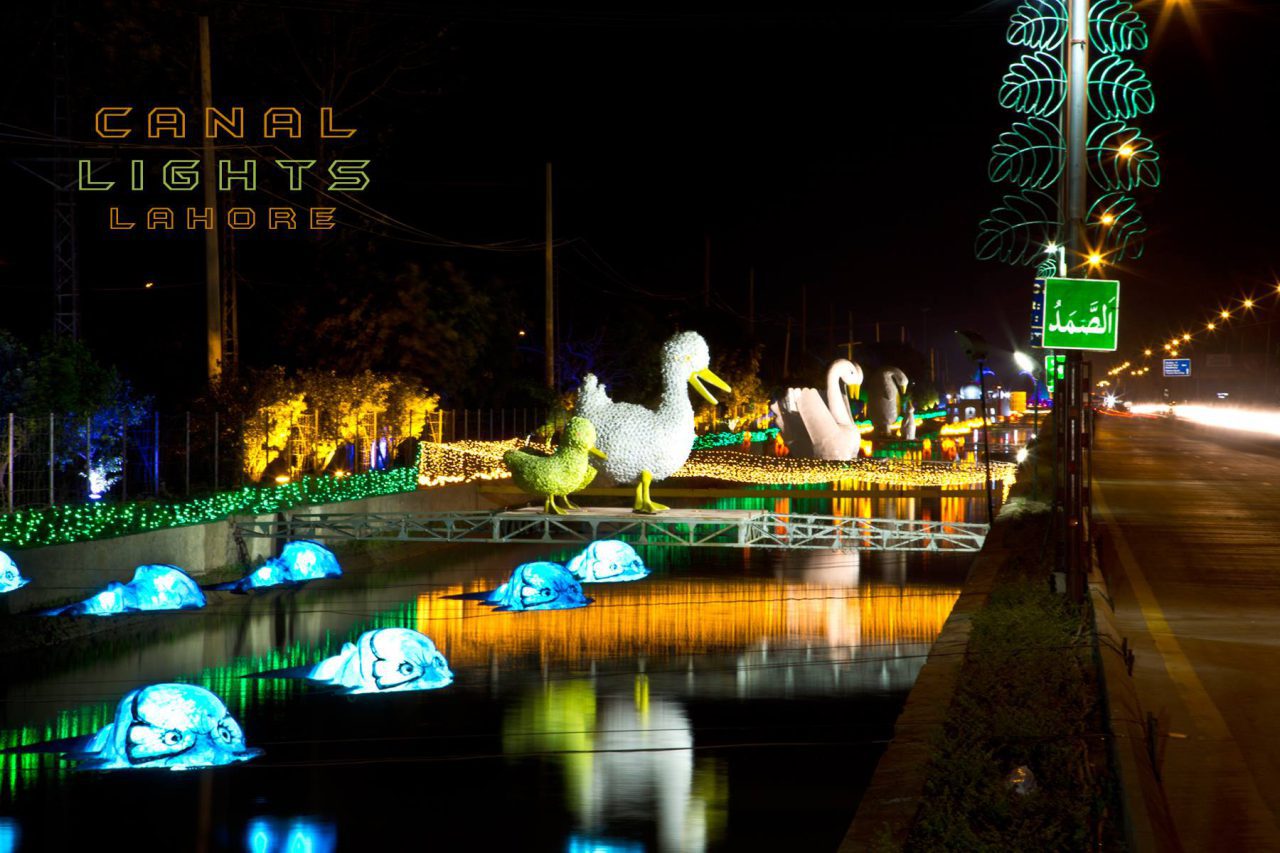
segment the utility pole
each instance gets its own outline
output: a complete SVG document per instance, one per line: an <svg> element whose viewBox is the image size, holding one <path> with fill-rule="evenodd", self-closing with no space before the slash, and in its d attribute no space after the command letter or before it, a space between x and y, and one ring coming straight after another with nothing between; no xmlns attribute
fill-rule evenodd
<svg viewBox="0 0 1280 853"><path fill-rule="evenodd" d="M703 298L703 308L710 308L711 281L711 242L709 233L704 233L704 275Z"/></svg>
<svg viewBox="0 0 1280 853"><path fill-rule="evenodd" d="M78 337L79 306L75 189L75 169L70 150L70 82L69 53L70 29L68 17L67 0L55 0L53 7L53 128L55 139L53 170L53 258L54 334L74 340Z"/></svg>
<svg viewBox="0 0 1280 853"><path fill-rule="evenodd" d="M792 317L788 316L787 319L784 348L783 373L783 378L786 379L790 377L789 368L790 350L792 330Z"/></svg>
<svg viewBox="0 0 1280 853"><path fill-rule="evenodd" d="M548 389L554 393L556 389L555 372L555 334L553 249L553 212L552 165L549 160L545 165L545 246L544 250L545 298L545 382Z"/></svg>
<svg viewBox="0 0 1280 853"><path fill-rule="evenodd" d="M214 144L207 134L202 133L202 175L204 206L213 212L213 225L205 230L207 372L210 385L218 383L221 378L223 363L223 324L221 287ZM209 20L207 15L199 15L198 20L202 115L212 106L211 61Z"/></svg>
<svg viewBox="0 0 1280 853"><path fill-rule="evenodd" d="M800 354L803 359L807 350L807 285L802 285L802 310L801 325L800 348Z"/></svg>

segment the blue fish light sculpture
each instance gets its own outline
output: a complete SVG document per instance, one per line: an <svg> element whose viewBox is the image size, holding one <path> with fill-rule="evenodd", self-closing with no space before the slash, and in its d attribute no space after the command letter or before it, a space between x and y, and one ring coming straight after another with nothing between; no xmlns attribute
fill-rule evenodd
<svg viewBox="0 0 1280 853"><path fill-rule="evenodd" d="M254 571L237 581L212 587L216 589L243 593L251 590L272 587L284 584L298 584L322 578L342 576L342 571L333 552L317 542L298 540L286 544L280 557L270 558Z"/></svg>
<svg viewBox="0 0 1280 853"><path fill-rule="evenodd" d="M189 684L165 683L152 685L131 691L119 703L113 723L92 735L22 747L11 751L34 752L61 752L68 758L81 762L80 768L106 770L159 768L173 770L185 770L220 766L251 759L261 754L261 750L248 748L241 727L217 696L205 688Z"/></svg>
<svg viewBox="0 0 1280 853"><path fill-rule="evenodd" d="M487 603L498 605L496 609L515 611L568 609L586 606L593 601L583 593L581 583L567 569L556 563L539 561L518 565L510 579L485 597Z"/></svg>
<svg viewBox="0 0 1280 853"><path fill-rule="evenodd" d="M0 551L0 594L11 592L28 584L30 580L22 576L15 562L4 552Z"/></svg>
<svg viewBox="0 0 1280 853"><path fill-rule="evenodd" d="M165 611L203 608L207 601L197 583L178 567L170 565L144 565L137 568L132 580L128 584L111 583L101 592L81 602L47 611L44 615L82 615L105 616L134 612Z"/></svg>
<svg viewBox="0 0 1280 853"><path fill-rule="evenodd" d="M454 676L445 658L427 636L408 628L387 628L367 631L354 643L346 643L337 655L326 659L311 667L303 667L260 674L269 677L301 677L340 688L347 694L370 694L440 689L452 683Z"/></svg>
<svg viewBox="0 0 1280 853"><path fill-rule="evenodd" d="M638 580L648 576L650 572L634 548L628 543L618 540L600 540L592 543L582 552L570 560L566 567L581 583L612 582L622 582Z"/></svg>

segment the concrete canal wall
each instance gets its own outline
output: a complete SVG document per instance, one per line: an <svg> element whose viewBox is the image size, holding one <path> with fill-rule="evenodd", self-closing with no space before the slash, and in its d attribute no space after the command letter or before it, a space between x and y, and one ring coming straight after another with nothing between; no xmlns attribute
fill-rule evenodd
<svg viewBox="0 0 1280 853"><path fill-rule="evenodd" d="M150 563L175 564L196 578L230 566L242 566L244 561L233 533L232 519L110 538L10 552L31 584L0 598L0 612L16 613L39 607L46 607L83 598L112 581L128 581L136 566ZM422 512L492 508L493 504L480 496L476 484L461 484L324 505L334 512ZM250 564L269 556L274 543L270 539L247 537L243 541ZM255 517L261 520L272 520L271 515Z"/></svg>

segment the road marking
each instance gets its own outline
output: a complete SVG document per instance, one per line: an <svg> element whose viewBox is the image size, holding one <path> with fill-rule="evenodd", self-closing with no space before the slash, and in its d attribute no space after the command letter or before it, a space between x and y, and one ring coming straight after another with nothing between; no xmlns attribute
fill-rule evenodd
<svg viewBox="0 0 1280 853"><path fill-rule="evenodd" d="M1194 668L1182 650L1152 590L1106 502L1100 485L1095 481L1092 489L1097 510L1108 519L1108 527L1150 635L1169 675L1175 684L1183 701L1202 734L1215 738L1229 739L1230 733L1225 720L1205 689Z"/></svg>

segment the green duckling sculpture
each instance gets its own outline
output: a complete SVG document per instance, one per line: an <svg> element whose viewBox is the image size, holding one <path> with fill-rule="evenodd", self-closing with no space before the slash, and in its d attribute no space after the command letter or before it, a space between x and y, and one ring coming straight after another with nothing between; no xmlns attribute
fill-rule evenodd
<svg viewBox="0 0 1280 853"><path fill-rule="evenodd" d="M569 419L560 444L551 456L541 456L521 450L512 450L504 454L503 461L516 485L522 490L531 494L545 496L545 509L547 513L562 514L566 512L555 503L557 495L562 498L567 509L578 509L567 499L570 493L586 487L595 478L596 470L589 464L589 456L606 459L605 454L596 448L596 430L588 419L576 416Z"/></svg>

